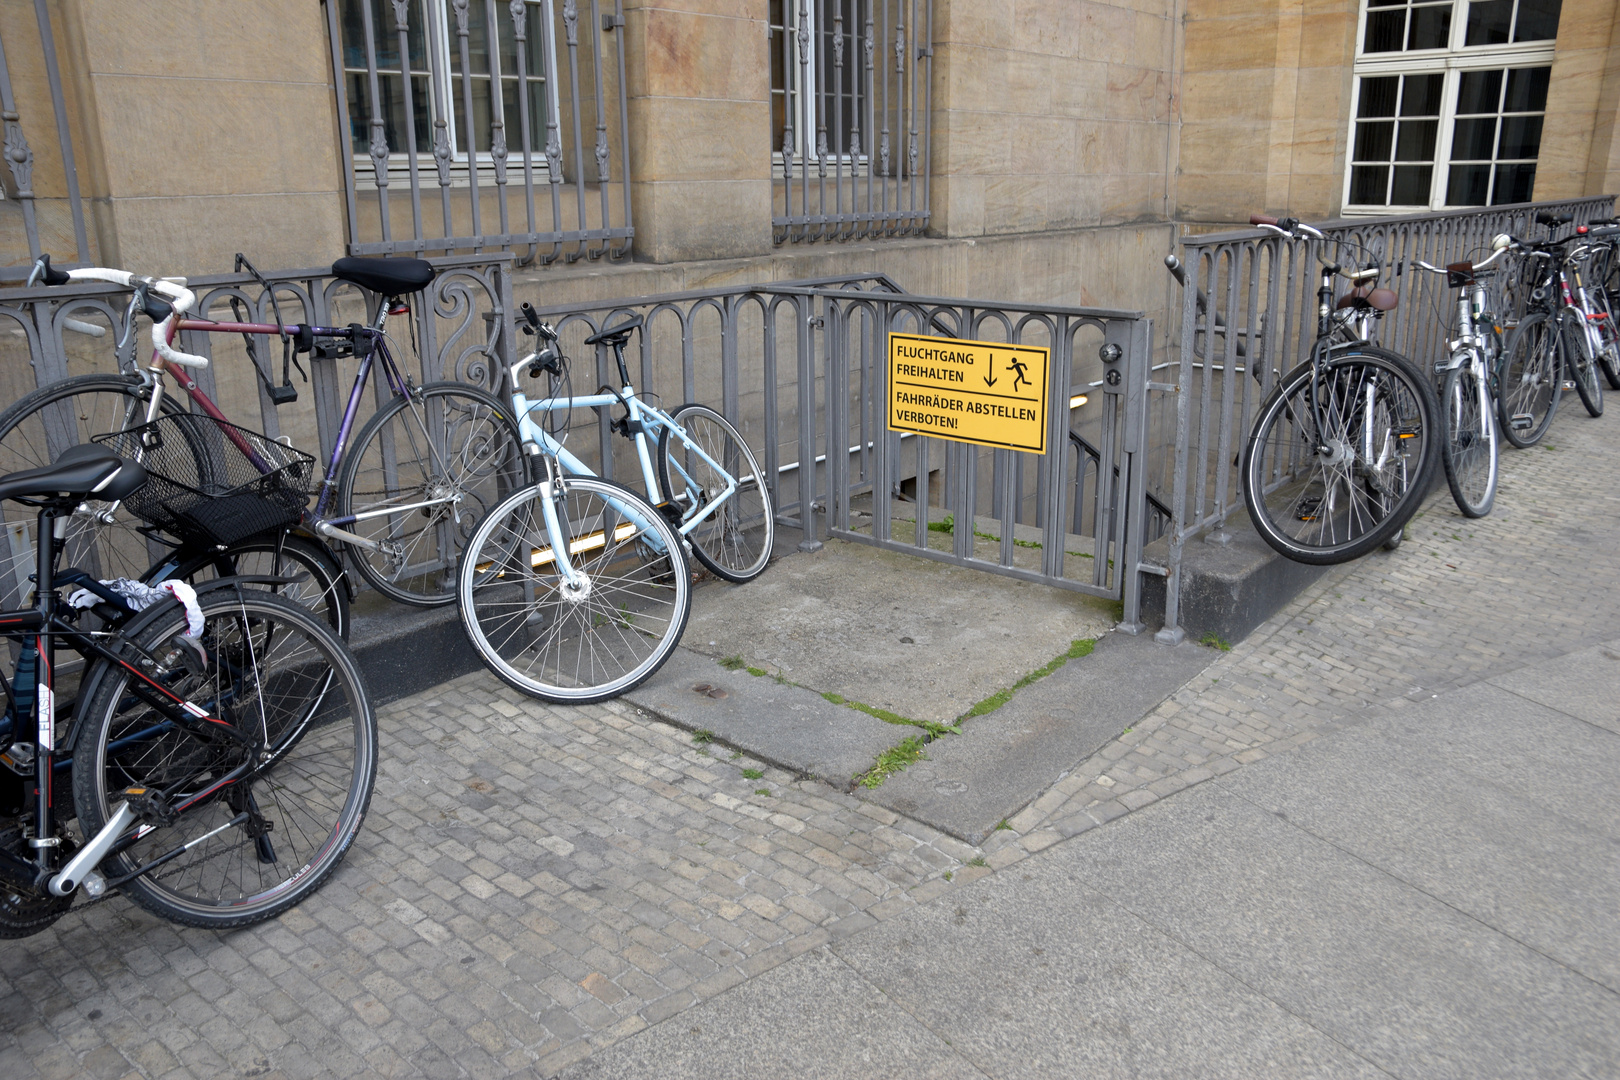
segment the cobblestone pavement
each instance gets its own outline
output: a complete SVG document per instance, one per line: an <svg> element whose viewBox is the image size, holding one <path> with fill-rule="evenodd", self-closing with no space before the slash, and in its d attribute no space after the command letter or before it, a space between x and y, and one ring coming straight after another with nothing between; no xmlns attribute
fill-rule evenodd
<svg viewBox="0 0 1620 1080"><path fill-rule="evenodd" d="M72 912L48 932L0 948L0 1076L546 1075L820 944L846 936L1131 810L1334 729L1528 662L1620 636L1620 491L1607 469L1620 450L1620 426L1567 411L1545 448L1506 454L1496 513L1477 523L1459 517L1441 490L1397 553L1337 569L976 849L821 784L798 779L618 705L550 709L472 675L383 709L384 754L368 824L342 868L308 904L272 923L228 934L178 930L118 900Z"/></svg>

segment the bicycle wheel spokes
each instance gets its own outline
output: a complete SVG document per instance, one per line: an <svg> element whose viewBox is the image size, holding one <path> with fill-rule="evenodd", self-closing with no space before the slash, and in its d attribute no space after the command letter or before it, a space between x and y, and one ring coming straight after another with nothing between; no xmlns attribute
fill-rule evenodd
<svg viewBox="0 0 1620 1080"><path fill-rule="evenodd" d="M1560 388L1559 357L1554 325L1541 313L1535 313L1522 320L1509 342L1502 361L1498 407L1498 419L1504 436L1516 447L1525 448L1538 443L1550 426L1558 404Z"/></svg>
<svg viewBox="0 0 1620 1080"><path fill-rule="evenodd" d="M1455 502L1467 517L1481 517L1488 513L1493 503L1497 480L1498 456L1494 424L1486 393L1470 363L1449 371L1444 384L1441 401L1443 422L1442 460Z"/></svg>
<svg viewBox="0 0 1620 1080"><path fill-rule="evenodd" d="M246 777L210 793L249 753L234 740L205 741L177 726L144 701L129 678L111 674L97 691L87 714L92 726L74 763L75 796L87 827L100 827L132 786L162 792L169 807L187 807L172 824L152 830L106 865L108 876L129 872L183 848L181 853L124 886L131 899L158 914L193 925L234 926L267 917L302 899L336 866L363 820L375 768L375 722L352 659L325 624L281 597L245 589L205 597L207 670L178 674L168 682L174 692L252 737L259 745L257 767ZM163 619L139 638L160 659L180 648L167 644L182 625Z"/></svg>
<svg viewBox="0 0 1620 1080"><path fill-rule="evenodd" d="M569 479L561 494L552 496L560 537L548 529L540 487L517 493L494 510L476 533L461 575L462 620L470 639L493 671L514 687L547 700L580 702L600 700L626 691L657 670L678 641L689 612L690 580L678 537L662 516L629 491L603 480ZM575 573L571 579L561 571L556 551L563 546Z"/></svg>
<svg viewBox="0 0 1620 1080"><path fill-rule="evenodd" d="M672 416L687 434L690 445L673 438L668 428L660 433L658 453L660 481L666 498L678 506L683 524L697 518L697 523L684 532L700 562L718 576L737 583L750 580L766 569L773 545L774 523L770 495L762 470L740 434L722 415L705 406L690 404L680 407ZM737 486L728 498L723 494L733 478Z"/></svg>
<svg viewBox="0 0 1620 1080"><path fill-rule="evenodd" d="M380 544L380 550L352 548L359 571L377 590L399 601L427 607L452 602L459 555L479 520L501 497L522 486L525 471L519 438L502 405L486 394L462 384L437 383L422 387L413 397L397 399L368 422L345 461L338 502L345 514L363 516L347 528Z"/></svg>

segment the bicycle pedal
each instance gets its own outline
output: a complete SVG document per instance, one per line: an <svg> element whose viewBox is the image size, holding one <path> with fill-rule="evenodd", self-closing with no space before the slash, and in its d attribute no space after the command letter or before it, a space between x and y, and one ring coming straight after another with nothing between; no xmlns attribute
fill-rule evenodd
<svg viewBox="0 0 1620 1080"><path fill-rule="evenodd" d="M1534 417L1530 414L1515 414L1510 419L1510 427L1516 430L1526 430L1532 427L1534 422Z"/></svg>
<svg viewBox="0 0 1620 1080"><path fill-rule="evenodd" d="M160 827L170 826L178 817L157 792L147 787L129 787L121 794L137 818L142 824Z"/></svg>
<svg viewBox="0 0 1620 1080"><path fill-rule="evenodd" d="M1309 522L1317 520L1322 500L1318 497L1310 497L1300 501L1296 508L1296 516L1299 521Z"/></svg>

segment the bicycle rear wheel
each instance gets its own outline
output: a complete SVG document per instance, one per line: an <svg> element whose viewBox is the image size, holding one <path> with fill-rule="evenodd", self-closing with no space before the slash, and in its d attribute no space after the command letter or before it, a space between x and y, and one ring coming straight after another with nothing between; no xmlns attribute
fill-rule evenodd
<svg viewBox="0 0 1620 1080"><path fill-rule="evenodd" d="M1502 355L1497 403L1499 425L1504 437L1515 447L1528 448L1539 442L1549 428L1558 406L1561 388L1561 375L1555 328L1545 313L1537 312L1524 318L1516 328Z"/></svg>
<svg viewBox="0 0 1620 1080"><path fill-rule="evenodd" d="M1578 310L1567 310L1560 322L1560 341L1564 363L1563 369L1573 381L1583 405L1592 417L1601 417L1603 410L1602 383L1590 339L1584 326L1585 314Z"/></svg>
<svg viewBox="0 0 1620 1080"><path fill-rule="evenodd" d="M691 579L680 537L661 514L628 489L598 478L570 478L517 491L490 511L469 541L458 575L459 610L465 633L491 671L514 688L546 701L580 704L611 698L638 685L662 665L678 643L689 616ZM564 548L580 579L571 586L559 571L553 550ZM550 499L562 536L554 536L546 522L544 503Z"/></svg>
<svg viewBox="0 0 1620 1080"><path fill-rule="evenodd" d="M722 579L740 583L758 577L770 560L774 537L774 519L770 493L762 470L740 433L719 412L700 404L685 404L670 414L686 433L691 446L674 437L667 427L660 432L658 443L659 483L666 498L680 509L682 525L707 510L734 477L738 489L721 505L685 534L698 561ZM724 474L695 452L694 446L720 465Z"/></svg>
<svg viewBox="0 0 1620 1080"><path fill-rule="evenodd" d="M250 575L301 577L305 579L282 585L255 583L250 586L277 593L315 612L345 641L349 635L349 595L341 566L336 557L322 543L296 534L269 534L242 541L221 552L195 553L180 562L166 576L179 578L195 584L225 576Z"/></svg>
<svg viewBox="0 0 1620 1080"><path fill-rule="evenodd" d="M1301 365L1283 377L1261 406L1240 466L1244 497L1259 534L1278 552L1295 561L1318 565L1345 562L1369 552L1395 536L1421 505L1435 466L1435 400L1426 380L1402 356L1362 345L1352 352Z"/></svg>
<svg viewBox="0 0 1620 1080"><path fill-rule="evenodd" d="M467 539L488 509L508 494L524 486L527 468L518 431L506 406L483 390L456 381L424 384L409 397L396 397L368 421L345 456L338 482L338 516L362 515L344 528L379 544L378 548L349 547L355 568L377 591L401 603L429 607L454 602L456 568Z"/></svg>
<svg viewBox="0 0 1620 1080"><path fill-rule="evenodd" d="M1487 390L1476 376L1472 365L1466 362L1447 373L1440 399L1442 422L1442 461L1450 490L1460 511L1467 517L1478 518L1490 513L1497 487L1499 455Z"/></svg>
<svg viewBox="0 0 1620 1080"><path fill-rule="evenodd" d="M130 899L153 913L186 925L223 929L266 919L306 899L333 872L355 838L369 805L376 770L376 720L353 657L327 625L298 604L260 589L220 585L201 594L207 664L185 667L185 650L173 640L187 628L183 610L175 603L153 608L137 619L127 634L133 645L168 668L164 684L183 699L256 738L261 758L252 774L200 799L168 825L153 829L129 847L103 861L101 872L111 879L134 872L169 854L178 854L121 886ZM208 791L244 760L247 750L228 738L205 741L181 729L143 699L149 691L120 666L103 663L89 678L88 704L81 704L73 777L75 803L87 836L103 827L132 787L162 792L171 808Z"/></svg>
<svg viewBox="0 0 1620 1080"><path fill-rule="evenodd" d="M1620 326L1616 325L1613 298L1609 289L1599 286L1592 291L1594 314L1592 325L1598 330L1599 351L1596 358L1602 373L1612 390L1620 390Z"/></svg>

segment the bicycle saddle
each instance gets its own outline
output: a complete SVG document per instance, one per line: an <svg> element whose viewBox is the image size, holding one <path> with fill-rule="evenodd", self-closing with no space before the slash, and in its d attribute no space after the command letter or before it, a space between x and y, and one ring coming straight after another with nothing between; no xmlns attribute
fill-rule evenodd
<svg viewBox="0 0 1620 1080"><path fill-rule="evenodd" d="M1398 304L1398 296L1393 290L1386 288L1377 288L1370 290L1358 287L1340 297L1335 306L1340 309L1355 307L1359 309L1372 308L1382 311L1392 311Z"/></svg>
<svg viewBox="0 0 1620 1080"><path fill-rule="evenodd" d="M606 343L610 345L621 344L627 340L631 332L643 324L643 316L636 315L614 326L606 328L595 334L584 339L584 344L593 345L600 343Z"/></svg>
<svg viewBox="0 0 1620 1080"><path fill-rule="evenodd" d="M105 447L94 444L82 444L64 451L50 466L12 473L0 478L0 499L64 497L76 502L92 495L107 501L122 500L146 482L147 473L139 463L122 458Z"/></svg>
<svg viewBox="0 0 1620 1080"><path fill-rule="evenodd" d="M387 258L345 257L332 263L332 272L334 276L387 297L395 297L416 292L432 282L437 272L426 260L410 258Z"/></svg>

